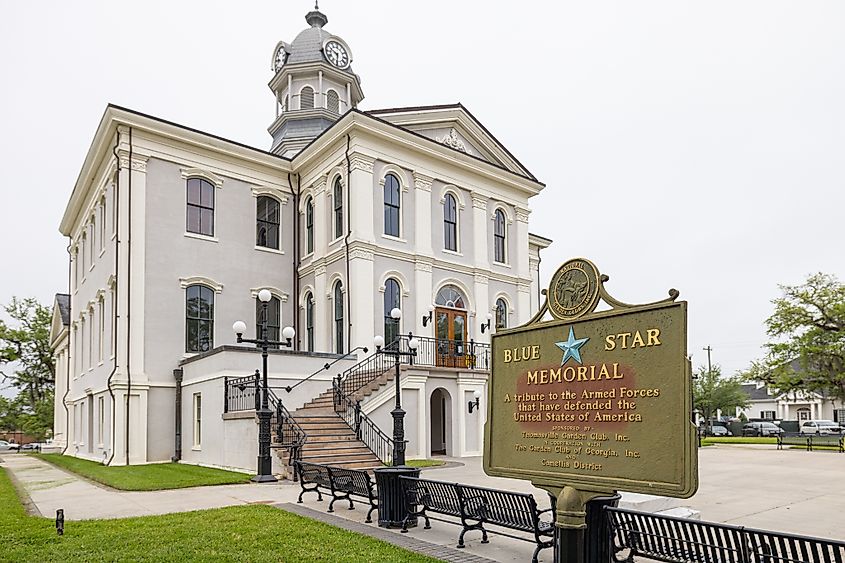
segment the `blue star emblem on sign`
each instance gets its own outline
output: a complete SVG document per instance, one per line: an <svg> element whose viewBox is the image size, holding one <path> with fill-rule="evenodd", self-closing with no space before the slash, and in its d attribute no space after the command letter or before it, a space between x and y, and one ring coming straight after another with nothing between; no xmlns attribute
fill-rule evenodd
<svg viewBox="0 0 845 563"><path fill-rule="evenodd" d="M564 365L568 359L572 358L580 364L582 363L580 349L590 338L575 339L574 330L571 326L570 328L568 339L565 341L555 343L564 353L560 366Z"/></svg>

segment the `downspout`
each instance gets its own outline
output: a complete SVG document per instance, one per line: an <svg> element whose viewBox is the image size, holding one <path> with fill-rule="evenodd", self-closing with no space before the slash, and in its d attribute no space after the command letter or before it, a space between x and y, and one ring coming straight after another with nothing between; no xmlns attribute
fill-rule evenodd
<svg viewBox="0 0 845 563"><path fill-rule="evenodd" d="M119 128L116 132L116 141L112 151L117 165L114 181L113 207L115 241L114 254L114 286L112 308L113 317L112 328L112 340L114 363L112 370L107 379L107 386L111 399L112 414L111 418L112 426L110 435L111 441L110 455L105 465L110 465L113 460L115 452L116 428L116 398L112 386L112 382L118 368L118 346L117 342L118 332L118 324L120 319L118 294L120 233L120 191L119 187L120 169L120 158L117 151L120 143L120 133Z"/></svg>
<svg viewBox="0 0 845 563"><path fill-rule="evenodd" d="M69 394L69 390L71 369L70 368L72 359L71 354L72 350L71 341L72 332L69 324L67 338L68 344L67 348L66 373L66 389L62 399L62 405L66 413L66 417L65 435L66 445L61 454L65 454L69 447L69 410L66 403L66 400ZM70 295L72 295L71 290L72 276L71 255L72 237L68 237L68 245L66 249L69 257L68 264L68 293L69 321L72 317L70 308L71 304Z"/></svg>
<svg viewBox="0 0 845 563"><path fill-rule="evenodd" d="M125 465L129 466L130 442L130 413L131 381L130 359L131 339L130 313L131 309L131 246L132 206L132 169L133 147L132 141L133 129L129 126L129 154L128 177L128 208L127 231L127 280L126 347L126 369L127 383L125 411Z"/></svg>
<svg viewBox="0 0 845 563"><path fill-rule="evenodd" d="M347 344L344 350L351 350L352 314L350 301L351 289L349 247L349 239L351 235L351 199L350 195L351 187L351 165L349 155L351 136L347 133L347 144L345 154L346 163L347 165L346 188L345 192L346 196L346 212L347 232L345 238L346 283L347 281L346 294L346 309L348 321L347 332L346 330Z"/></svg>
<svg viewBox="0 0 845 563"><path fill-rule="evenodd" d="M299 315L299 294L300 288L299 269L301 264L300 233L300 220L299 205L301 188L299 174L297 174L297 190L293 191L292 175L288 172L288 180L289 186L293 192L293 199L294 203L293 208L293 280L293 327L295 331L296 337L294 344L294 350L298 351L301 349L300 342L301 341Z"/></svg>
<svg viewBox="0 0 845 563"><path fill-rule="evenodd" d="M172 459L173 462L181 461L182 453L182 391L183 371L181 368L173 369L173 375L176 382L175 409L175 453Z"/></svg>

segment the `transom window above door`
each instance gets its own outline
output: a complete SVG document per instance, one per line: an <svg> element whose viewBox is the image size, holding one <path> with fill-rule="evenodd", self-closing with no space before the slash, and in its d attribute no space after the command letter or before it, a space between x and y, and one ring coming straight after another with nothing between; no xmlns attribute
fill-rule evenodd
<svg viewBox="0 0 845 563"><path fill-rule="evenodd" d="M458 309L466 309L466 301L459 289L451 285L447 285L439 290L435 301L436 305L446 307Z"/></svg>

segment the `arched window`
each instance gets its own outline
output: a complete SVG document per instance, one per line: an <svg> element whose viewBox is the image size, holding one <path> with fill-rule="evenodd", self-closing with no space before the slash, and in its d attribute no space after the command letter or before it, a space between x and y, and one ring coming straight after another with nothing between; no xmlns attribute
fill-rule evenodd
<svg viewBox="0 0 845 563"><path fill-rule="evenodd" d="M504 213L501 209L497 209L495 213L494 226L494 261L501 263L505 263L506 259L506 246L505 242L506 238L506 234L505 217Z"/></svg>
<svg viewBox="0 0 845 563"><path fill-rule="evenodd" d="M343 226L344 222L343 211L343 189L340 178L339 176L334 183L333 194L334 216L334 238L336 239L343 236Z"/></svg>
<svg viewBox="0 0 845 563"><path fill-rule="evenodd" d="M392 174L386 174L384 181L384 234L399 237L400 235L400 184L398 179Z"/></svg>
<svg viewBox="0 0 845 563"><path fill-rule="evenodd" d="M279 341L281 322L281 300L274 295L267 304L267 338L270 340ZM260 300L256 298L256 338L262 338L261 329L264 312L264 305Z"/></svg>
<svg viewBox="0 0 845 563"><path fill-rule="evenodd" d="M314 109L314 90L309 86L305 86L300 92L300 109Z"/></svg>
<svg viewBox="0 0 845 563"><path fill-rule="evenodd" d="M339 97L336 91L330 89L327 94L327 109L331 112L335 113L339 113Z"/></svg>
<svg viewBox="0 0 845 563"><path fill-rule="evenodd" d="M461 291L453 285L446 285L438 291L435 301L436 305L456 309L466 309L466 301Z"/></svg>
<svg viewBox="0 0 845 563"><path fill-rule="evenodd" d="M342 282L338 280L335 284L333 292L334 298L334 313L335 335L335 352L339 354L344 354L344 314L343 291Z"/></svg>
<svg viewBox="0 0 845 563"><path fill-rule="evenodd" d="M393 319L390 314L392 308L401 308L400 303L400 287L398 282L392 278L388 278L385 283L384 302L384 338L385 344L391 344L399 337L399 319Z"/></svg>
<svg viewBox="0 0 845 563"><path fill-rule="evenodd" d="M209 181L199 178L189 178L187 181L187 232L208 236L214 236L214 209L215 201L214 186Z"/></svg>
<svg viewBox="0 0 845 563"><path fill-rule="evenodd" d="M507 305L503 298L499 298L496 302L495 322L495 326L497 330L503 328L507 328Z"/></svg>
<svg viewBox="0 0 845 563"><path fill-rule="evenodd" d="M457 204L454 196L447 193L445 197L444 214L444 249L452 251L457 251Z"/></svg>
<svg viewBox="0 0 845 563"><path fill-rule="evenodd" d="M314 339L314 301L312 293L308 292L305 297L306 319L306 339L307 351L312 352L315 350Z"/></svg>
<svg viewBox="0 0 845 563"><path fill-rule="evenodd" d="M310 196L306 201L305 210L305 226L306 231L305 235L305 247L306 245L305 253L308 254L312 253L314 249L314 213L313 200Z"/></svg>
<svg viewBox="0 0 845 563"><path fill-rule="evenodd" d="M212 289L202 285L191 285L186 288L186 352L203 352L213 348L214 302L214 293Z"/></svg>
<svg viewBox="0 0 845 563"><path fill-rule="evenodd" d="M257 198L257 211L256 215L257 219L256 228L256 246L275 249L279 249L280 206L279 202L274 198L266 196L261 196Z"/></svg>

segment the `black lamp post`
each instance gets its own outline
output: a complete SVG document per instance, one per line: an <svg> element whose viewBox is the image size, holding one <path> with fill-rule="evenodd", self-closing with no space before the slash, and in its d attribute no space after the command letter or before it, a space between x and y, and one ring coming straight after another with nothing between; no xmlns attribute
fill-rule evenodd
<svg viewBox="0 0 845 563"><path fill-rule="evenodd" d="M402 408L401 403L400 370L401 357L415 357L418 345L418 341L409 333L408 351L401 351L398 341L395 348L383 348L385 339L381 336L376 336L374 340L377 354L381 354L395 358L396 373L395 378L395 407L391 414L394 420L393 431L394 448L393 453L393 466L405 466L405 450L404 417L406 413ZM393 308L390 313L391 317L398 322L401 317L401 309Z"/></svg>
<svg viewBox="0 0 845 563"><path fill-rule="evenodd" d="M268 347L273 346L291 347L295 331L292 327L288 326L283 329L282 334L284 341L273 341L268 339L267 328L268 305L272 298L270 291L262 288L257 297L262 304L262 314L259 339L246 339L242 337L247 325L242 321L237 321L233 324L232 328L236 335L238 343L252 343L262 350L262 389L260 409L256 413L259 419L259 450L257 462L257 475L251 479L254 482L262 483L278 481L272 473L270 421L272 417L272 412L269 408L268 365Z"/></svg>

